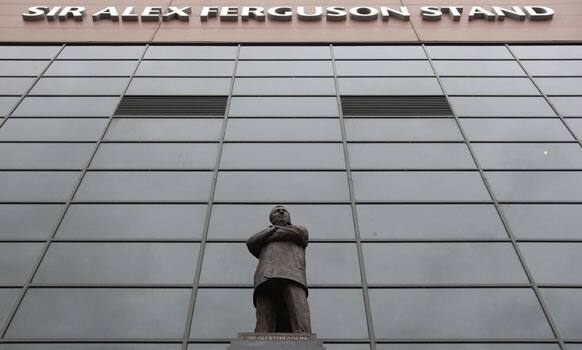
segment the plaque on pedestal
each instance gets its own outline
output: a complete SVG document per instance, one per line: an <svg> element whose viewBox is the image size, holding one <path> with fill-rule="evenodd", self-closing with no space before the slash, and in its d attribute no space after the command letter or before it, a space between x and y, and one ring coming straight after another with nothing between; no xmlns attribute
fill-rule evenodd
<svg viewBox="0 0 582 350"><path fill-rule="evenodd" d="M311 333L239 333L237 339L232 341L228 349L229 350L325 350L325 349L321 340L317 340L316 335Z"/></svg>

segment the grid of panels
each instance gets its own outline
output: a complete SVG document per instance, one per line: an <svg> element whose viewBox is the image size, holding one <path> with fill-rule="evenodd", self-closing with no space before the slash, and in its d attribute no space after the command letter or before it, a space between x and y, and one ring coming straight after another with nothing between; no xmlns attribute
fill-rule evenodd
<svg viewBox="0 0 582 350"><path fill-rule="evenodd" d="M253 330L251 278L255 263L242 242L267 223L266 216L273 204L287 204L295 221L310 228L311 242L307 254L313 327L329 349L540 349L577 349L581 347L582 299L580 232L582 149L581 79L582 46L533 46L237 46L65 46L0 46L0 113L4 116L0 130L0 331L0 350L35 349L223 349L236 332ZM340 96L399 95L445 95L455 113L448 117L343 117ZM226 116L113 116L121 96L130 95L209 95L229 97Z"/></svg>

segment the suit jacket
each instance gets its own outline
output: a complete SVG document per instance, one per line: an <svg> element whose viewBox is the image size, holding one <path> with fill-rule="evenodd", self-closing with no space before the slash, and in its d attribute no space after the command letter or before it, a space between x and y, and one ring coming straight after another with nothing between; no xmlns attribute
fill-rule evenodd
<svg viewBox="0 0 582 350"><path fill-rule="evenodd" d="M295 282L307 289L305 269L305 249L308 244L308 233L307 229L301 226L291 225L270 227L257 233L248 239L246 243L249 250L259 261L254 277L255 294L260 285L273 278L287 279Z"/></svg>

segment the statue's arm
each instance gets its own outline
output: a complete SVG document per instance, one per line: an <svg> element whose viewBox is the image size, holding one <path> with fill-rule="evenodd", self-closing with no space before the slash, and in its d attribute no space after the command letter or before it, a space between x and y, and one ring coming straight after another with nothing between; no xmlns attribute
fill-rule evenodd
<svg viewBox="0 0 582 350"><path fill-rule="evenodd" d="M249 238L246 242L247 247L250 252L254 256L258 258L260 257L260 253L262 248L272 234L277 231L277 227L269 226L269 227L255 234Z"/></svg>
<svg viewBox="0 0 582 350"><path fill-rule="evenodd" d="M301 226L300 226L303 232L302 239L303 237L303 247L306 248L308 244L309 239L308 235L308 231L305 227Z"/></svg>
<svg viewBox="0 0 582 350"><path fill-rule="evenodd" d="M268 239L269 242L280 241L288 241L293 242L301 246L306 247L308 243L308 232L306 228L301 226L291 225L282 226L271 235Z"/></svg>

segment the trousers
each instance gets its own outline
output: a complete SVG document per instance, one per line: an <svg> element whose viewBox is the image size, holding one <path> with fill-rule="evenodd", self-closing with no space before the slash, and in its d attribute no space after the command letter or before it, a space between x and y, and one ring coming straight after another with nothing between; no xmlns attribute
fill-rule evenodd
<svg viewBox="0 0 582 350"><path fill-rule="evenodd" d="M307 300L307 292L303 286L293 281L284 279L272 279L259 286L256 295L256 324L255 333L262 333L282 332L287 333L311 333L311 327L309 307Z"/></svg>

